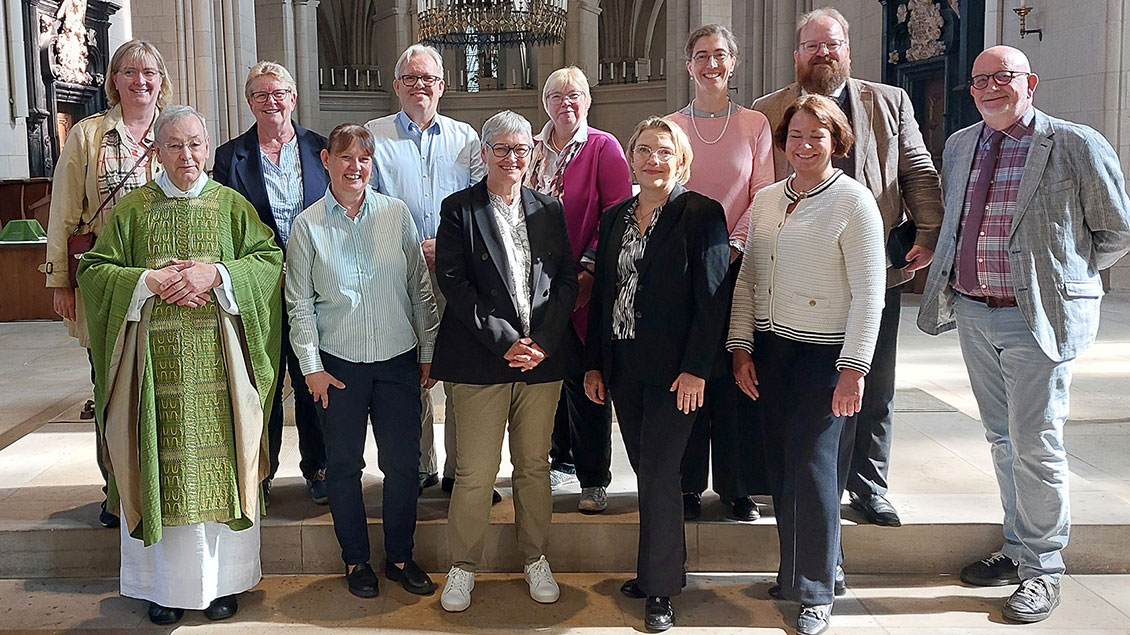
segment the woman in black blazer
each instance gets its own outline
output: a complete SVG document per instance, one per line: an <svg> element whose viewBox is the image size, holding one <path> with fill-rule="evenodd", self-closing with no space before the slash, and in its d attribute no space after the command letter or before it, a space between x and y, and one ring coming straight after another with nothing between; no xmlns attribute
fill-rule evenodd
<svg viewBox="0 0 1130 635"><path fill-rule="evenodd" d="M607 210L601 220L586 353L585 393L596 403L612 398L626 448L638 481L640 531L637 576L620 588L628 597L647 598L645 625L654 632L668 629L675 621L669 597L680 593L685 577L685 552L680 475L680 461L698 409L704 404L705 380L709 375L729 308L731 291L727 278L729 251L726 222L721 204L681 186L689 178L692 155L688 139L679 126L665 118L653 117L638 124L629 144L628 160L641 192Z"/></svg>

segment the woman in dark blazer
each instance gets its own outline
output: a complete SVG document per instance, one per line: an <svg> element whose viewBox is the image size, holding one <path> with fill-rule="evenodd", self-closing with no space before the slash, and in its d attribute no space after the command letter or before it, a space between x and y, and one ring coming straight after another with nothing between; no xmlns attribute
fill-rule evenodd
<svg viewBox="0 0 1130 635"><path fill-rule="evenodd" d="M641 527L636 577L620 588L628 597L647 598L644 622L650 631L670 629L675 619L669 598L680 593L685 577L685 549L679 464L698 409L704 404L705 379L709 376L730 304L730 287L727 282L729 251L726 222L722 207L716 201L681 187L689 177L692 152L683 129L666 118L654 117L639 123L629 143L628 162L641 189L639 194L608 209L601 219L586 354L585 393L596 403L612 398L630 462L637 475Z"/></svg>
<svg viewBox="0 0 1130 635"><path fill-rule="evenodd" d="M326 146L325 138L294 123L291 117L296 106L297 92L295 82L286 68L273 62L259 62L250 69L245 85L246 99L257 122L247 132L217 148L212 177L221 184L235 189L255 207L261 220L274 232L276 242L285 252L291 223L299 213L325 196L329 179L319 155ZM278 468L283 426L282 390L284 376L289 368L292 384L301 388L295 391L295 418L301 458L300 467L314 502L325 505L328 501L325 480L326 455L322 429L310 394L300 387L305 385L296 357L291 348L288 315L284 309L280 373L268 427L271 474L264 483L265 499L269 501L270 482Z"/></svg>

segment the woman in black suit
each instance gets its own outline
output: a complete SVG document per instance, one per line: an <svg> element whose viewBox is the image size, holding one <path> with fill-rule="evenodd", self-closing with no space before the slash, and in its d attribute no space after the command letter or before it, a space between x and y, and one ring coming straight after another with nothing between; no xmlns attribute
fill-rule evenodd
<svg viewBox="0 0 1130 635"><path fill-rule="evenodd" d="M683 129L666 118L654 117L639 123L629 143L628 159L641 193L610 208L601 218L587 345L586 393L596 404L612 398L629 458L637 475L640 516L640 536L636 578L625 583L620 590L629 597L646 598L645 625L652 631L666 630L675 622L670 597L680 593L685 577L685 549L679 464L698 409L704 404L705 379L709 376L731 299L728 282L729 250L725 217L720 203L682 187L689 177L692 152Z"/></svg>

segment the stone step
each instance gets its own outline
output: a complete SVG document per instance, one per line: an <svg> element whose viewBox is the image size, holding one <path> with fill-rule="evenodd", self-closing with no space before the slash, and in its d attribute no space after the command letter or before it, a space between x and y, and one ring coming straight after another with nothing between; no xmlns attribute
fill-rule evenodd
<svg viewBox="0 0 1130 635"><path fill-rule="evenodd" d="M853 573L934 574L957 571L964 565L1000 547L1000 524L973 519L929 519L920 514L903 515L912 521L897 529L858 523L859 516L845 505L842 528L846 570ZM0 524L0 578L111 577L118 575L119 533L96 525L97 505L90 503L62 508L45 519L4 519ZM556 572L619 572L634 571L638 536L638 513L634 494L611 493L608 510L599 516L576 513L577 492L557 494L547 556ZM343 565L328 508L311 503L299 478L276 479L273 502L262 528L263 571L267 574L339 574ZM725 519L717 496L706 494L702 519L685 525L688 569L693 572L776 571L778 560L776 527L766 499L759 499L765 516L757 522L745 523ZM1075 524L1065 556L1071 573L1130 573L1130 525L1101 522ZM451 565L446 538L446 512L448 497L437 488L429 488L421 500L414 558L426 571L443 572ZM522 570L513 525L514 509L509 489L503 487L504 501L492 509L482 571L511 572ZM374 562L381 561L383 533L380 512L381 489L379 479L365 476L365 497L371 502L369 530Z"/></svg>

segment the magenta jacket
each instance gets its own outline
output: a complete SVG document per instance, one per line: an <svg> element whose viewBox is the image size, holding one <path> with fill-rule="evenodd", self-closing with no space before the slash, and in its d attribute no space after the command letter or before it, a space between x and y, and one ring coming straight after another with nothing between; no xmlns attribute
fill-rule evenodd
<svg viewBox="0 0 1130 635"><path fill-rule="evenodd" d="M574 261L581 272L580 260L583 254L591 248L590 257L595 255L600 219L605 209L632 196L631 177L623 149L614 135L589 126L587 140L565 169L563 188L563 208ZM586 333L589 309L587 303L572 315L572 324L583 341Z"/></svg>

